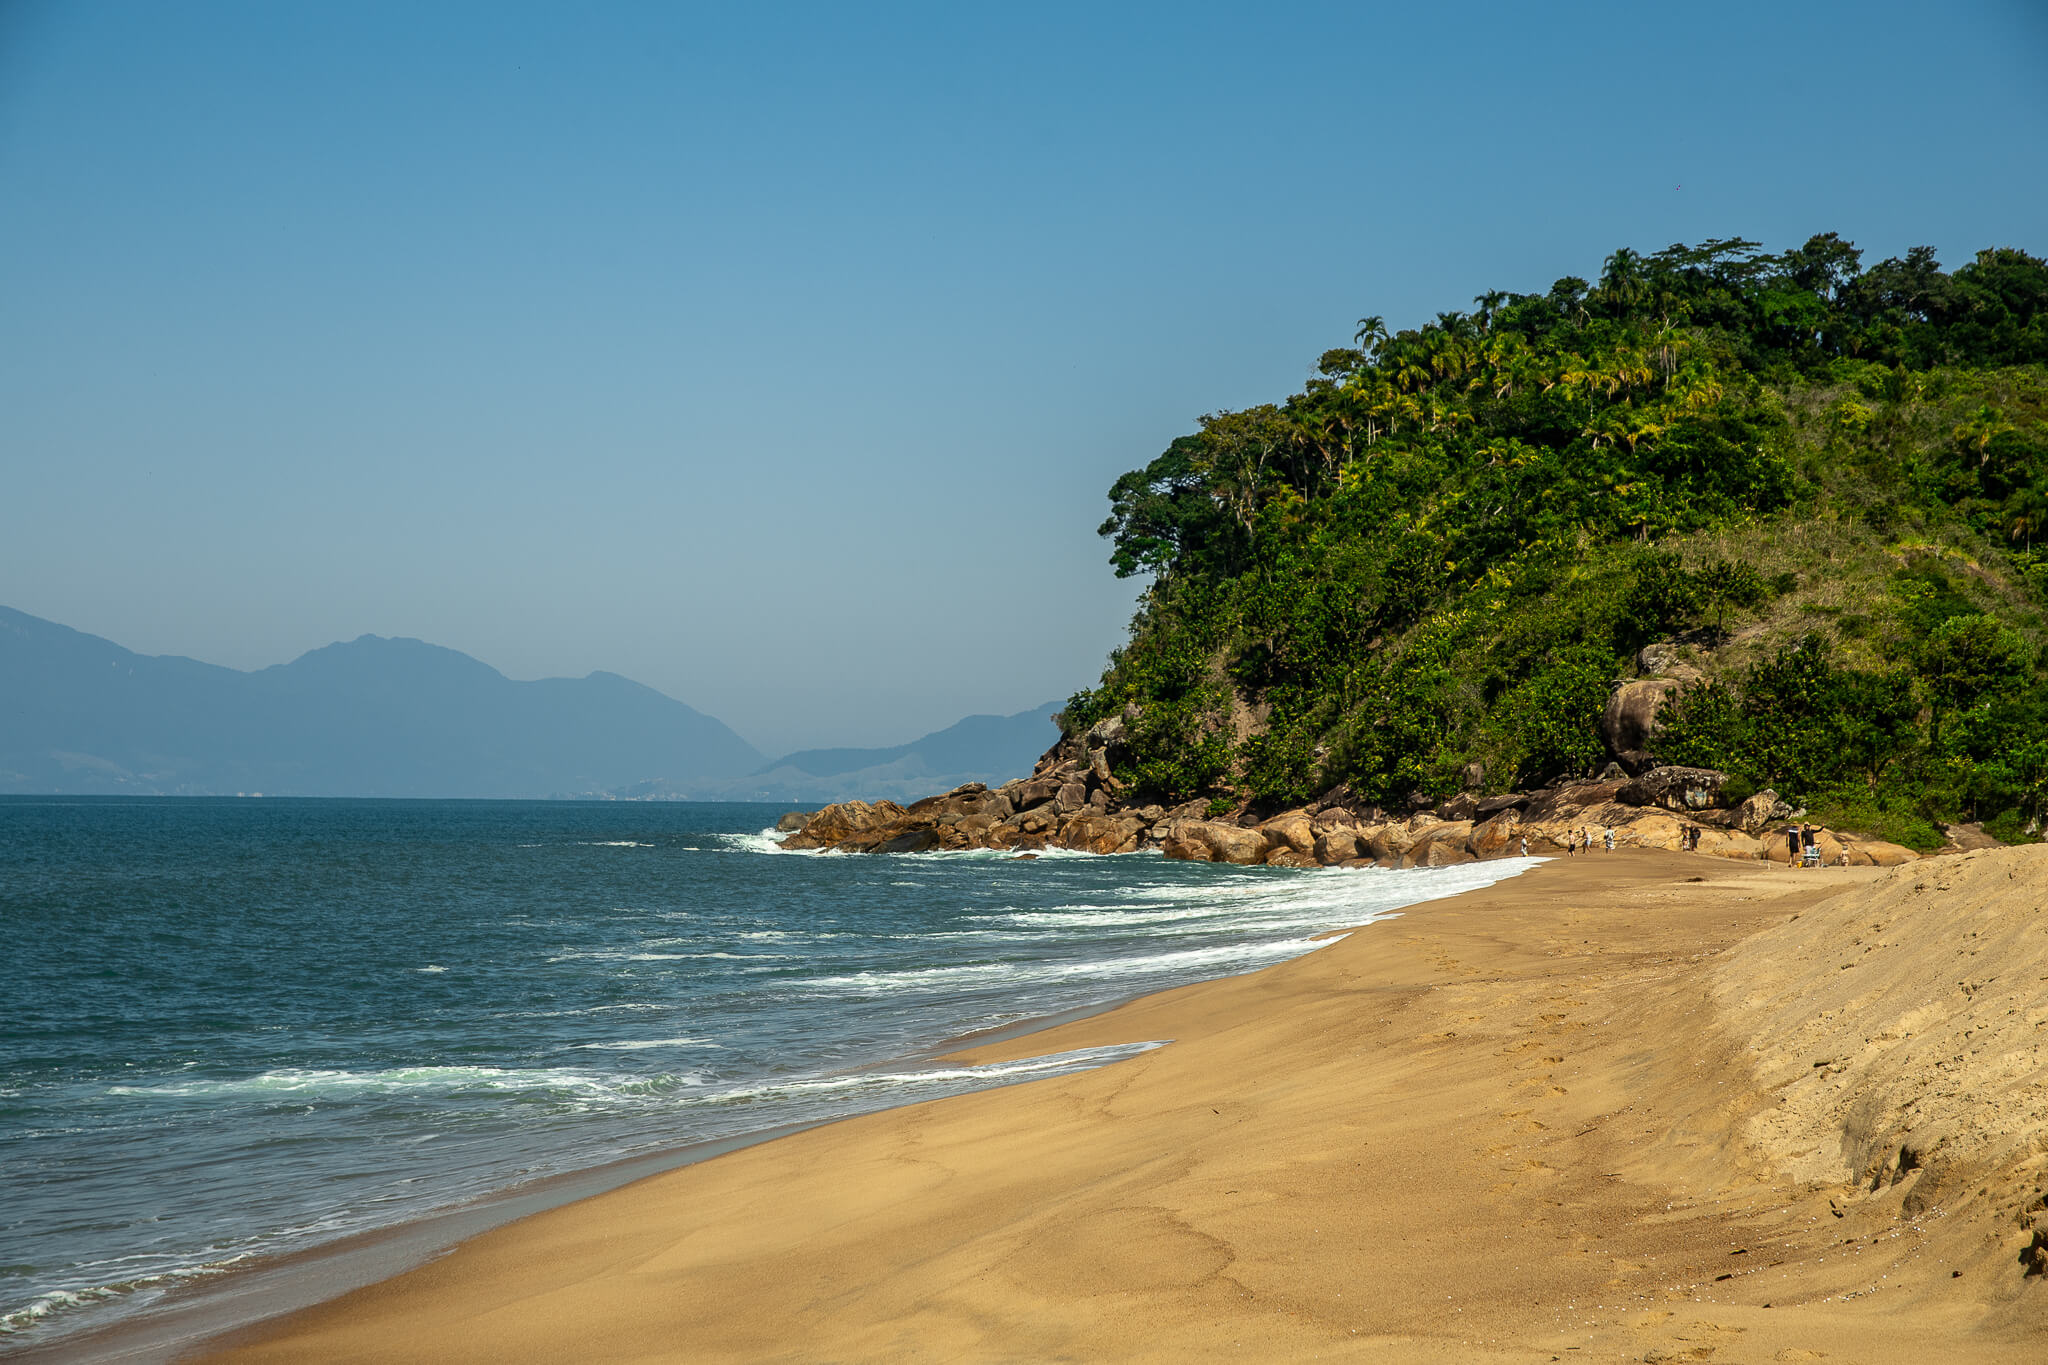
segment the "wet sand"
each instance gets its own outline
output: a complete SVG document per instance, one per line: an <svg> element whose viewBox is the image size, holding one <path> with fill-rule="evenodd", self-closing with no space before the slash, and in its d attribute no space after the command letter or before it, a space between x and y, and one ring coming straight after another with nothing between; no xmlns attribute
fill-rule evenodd
<svg viewBox="0 0 2048 1365"><path fill-rule="evenodd" d="M845 1120L676 1170L487 1232L430 1264L218 1344L209 1360L686 1361L1182 1359L2011 1361L2048 1359L2048 1277L2026 1274L2028 1202L2041 1171L2041 1056L2028 1000L2048 1000L2040 980L1996 1001L2007 1030L1996 1056L1926 1060L1951 1105L1973 1106L1979 1063L2017 1098L1979 1135L1869 1173L1850 1166L1892 1140L1871 1104L1914 1104L1878 1062L1912 1054L1866 1039L1867 1075L1838 1035L1918 990L1937 991L1960 1038L1986 994L1943 986L1954 964L1911 942L1916 905L1949 894L1917 868L1795 871L1646 851L1556 860L1506 884L1420 907L1276 968L1145 997L1104 1014L955 1054L977 1063L1104 1044L1171 1038L1173 1045L1100 1070ZM1880 946L1916 970L1826 1005L1835 1032L1812 1033L1796 1002L1850 979L1836 962L1870 906L1898 905ZM1977 871L2012 882L2002 963L2048 953L2024 907L2048 901L2048 848Z"/></svg>

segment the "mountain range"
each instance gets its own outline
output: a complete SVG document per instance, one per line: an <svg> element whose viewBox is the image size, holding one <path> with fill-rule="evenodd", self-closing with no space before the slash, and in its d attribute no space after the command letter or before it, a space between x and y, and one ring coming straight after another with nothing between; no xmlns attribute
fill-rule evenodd
<svg viewBox="0 0 2048 1365"><path fill-rule="evenodd" d="M906 745L887 749L810 751L772 762L721 721L616 673L520 682L461 652L416 640L368 635L308 652L287 664L246 672L176 656L150 656L25 613L0 606L0 793L524 798L589 797L801 800L929 791L932 775L996 781L1025 772L1046 743L1050 706L1012 718L975 717Z"/></svg>

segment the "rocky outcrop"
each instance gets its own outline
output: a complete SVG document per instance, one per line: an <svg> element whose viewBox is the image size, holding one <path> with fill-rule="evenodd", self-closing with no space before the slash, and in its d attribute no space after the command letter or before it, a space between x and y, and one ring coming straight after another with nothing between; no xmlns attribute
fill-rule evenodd
<svg viewBox="0 0 2048 1365"><path fill-rule="evenodd" d="M1660 708L1686 684L1677 678L1651 678L1622 683L1611 695L1602 716L1601 733L1610 753L1618 755L1646 750L1650 739L1657 733L1657 715Z"/></svg>
<svg viewBox="0 0 2048 1365"><path fill-rule="evenodd" d="M1664 766L1647 771L1623 785L1617 793L1617 799L1627 804L1638 806L1659 806L1674 812L1686 813L1707 810L1717 806L1718 793L1727 780L1726 774L1710 769L1673 766Z"/></svg>
<svg viewBox="0 0 2048 1365"><path fill-rule="evenodd" d="M1154 849L1173 859L1287 867L1345 866L1440 867L1481 859L1560 853L1573 844L1603 849L1611 832L1615 848L1685 850L1728 858L1785 862L1791 857L1785 822L1800 816L1767 790L1731 806L1724 798L1727 775L1706 768L1654 767L1522 793L1461 793L1436 807L1391 815L1337 788L1311 804L1258 819L1245 813L1217 814L1199 800L1174 808L1131 805L1115 772L1123 752L1126 718L1117 716L1059 742L1041 758L1031 776L991 789L977 782L905 806L855 801L834 804L807 815L793 812L777 822L787 849L891 854L986 847L1026 854L1050 847L1108 855ZM1822 830L1816 835L1824 863L1891 866L1917 857L1910 849Z"/></svg>

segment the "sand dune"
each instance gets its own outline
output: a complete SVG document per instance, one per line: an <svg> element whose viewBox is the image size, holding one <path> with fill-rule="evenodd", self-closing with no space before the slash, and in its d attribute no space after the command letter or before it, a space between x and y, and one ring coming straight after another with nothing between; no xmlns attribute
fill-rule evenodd
<svg viewBox="0 0 2048 1365"><path fill-rule="evenodd" d="M1171 1037L1175 1044L1103 1070L841 1122L684 1169L502 1228L425 1267L254 1333L216 1358L237 1361L1185 1360L1190 1359L2019 1361L2048 1359L2048 1276L2028 1273L2044 1234L2044 1053L2048 1027L2048 848L1990 851L1894 869L1767 870L1649 851L1550 863L1511 883L1429 905L1269 971L1164 993L1095 1018L964 1055L979 1061L1106 1043Z"/></svg>

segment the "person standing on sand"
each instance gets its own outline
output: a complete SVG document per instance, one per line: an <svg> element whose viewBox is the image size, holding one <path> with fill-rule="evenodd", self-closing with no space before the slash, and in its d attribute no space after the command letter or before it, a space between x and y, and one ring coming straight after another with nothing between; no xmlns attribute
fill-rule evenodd
<svg viewBox="0 0 2048 1365"><path fill-rule="evenodd" d="M1519 851L1519 856L1525 858L1529 856L1528 843L1526 835L1520 836Z"/></svg>
<svg viewBox="0 0 2048 1365"><path fill-rule="evenodd" d="M1607 827L1604 833L1604 845L1605 851L1610 852L1614 851L1615 847L1615 832L1612 827Z"/></svg>

